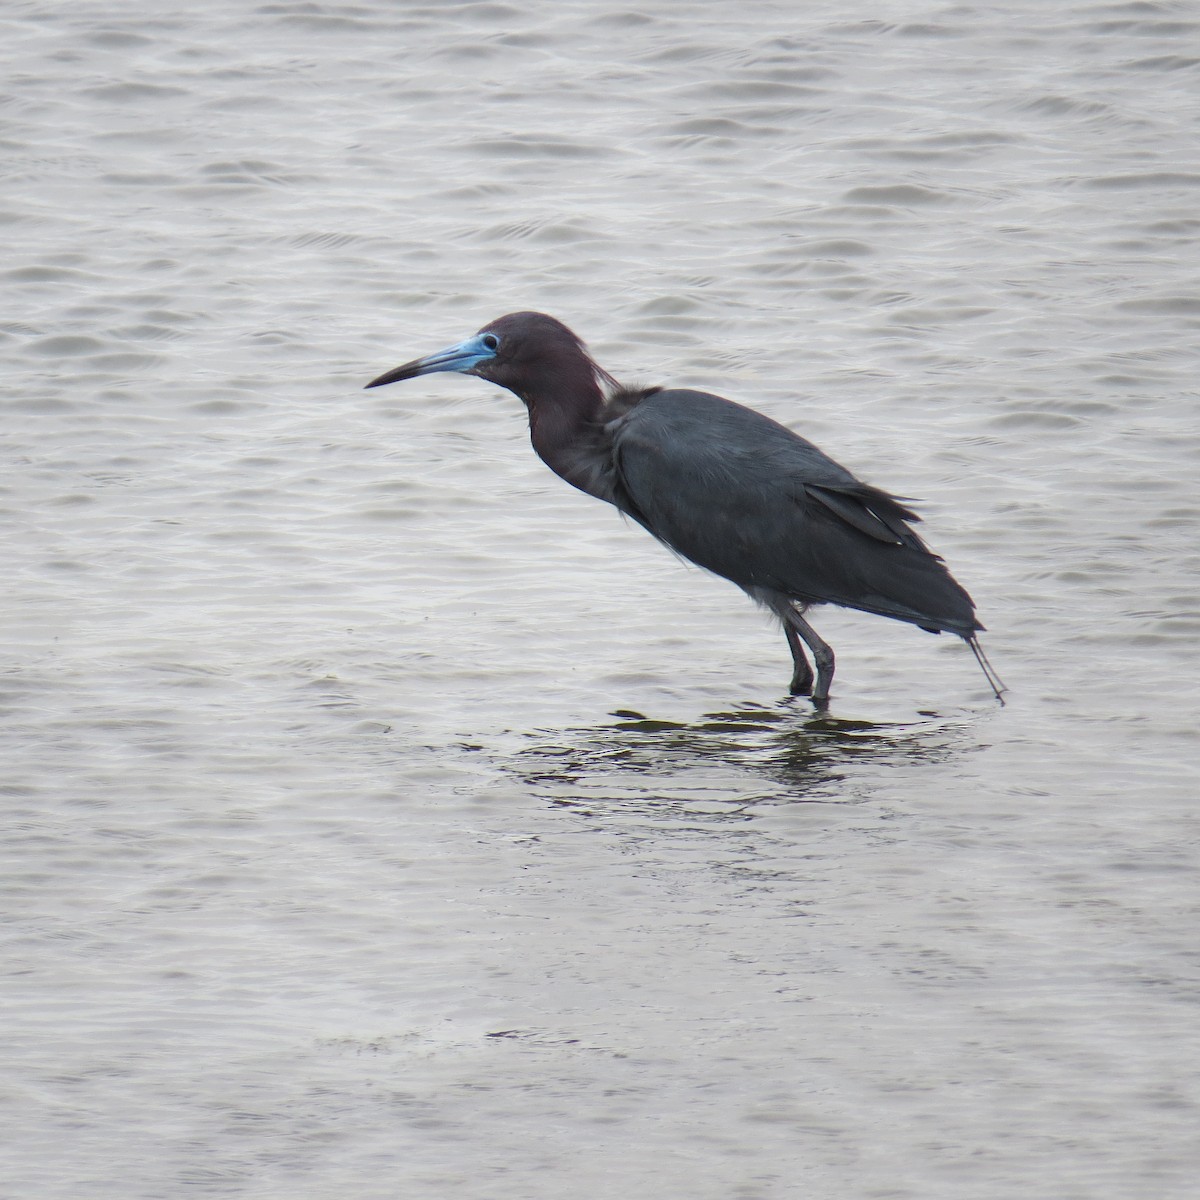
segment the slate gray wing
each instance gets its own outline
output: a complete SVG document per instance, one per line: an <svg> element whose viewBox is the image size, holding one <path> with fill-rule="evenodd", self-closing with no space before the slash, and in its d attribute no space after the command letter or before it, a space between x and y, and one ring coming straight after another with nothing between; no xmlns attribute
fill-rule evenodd
<svg viewBox="0 0 1200 1200"><path fill-rule="evenodd" d="M833 603L967 636L979 628L971 600L908 524L920 518L896 498L862 483L813 444L761 414L708 393L674 389L651 393L612 425L613 458L620 489L619 506L677 553L752 592L759 588L778 592L804 603Z"/></svg>

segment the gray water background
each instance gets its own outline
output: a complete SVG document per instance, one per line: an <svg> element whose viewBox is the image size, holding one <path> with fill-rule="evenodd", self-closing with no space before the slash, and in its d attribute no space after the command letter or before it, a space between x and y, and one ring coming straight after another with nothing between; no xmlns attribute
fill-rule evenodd
<svg viewBox="0 0 1200 1200"><path fill-rule="evenodd" d="M0 10L4 586L0 846L0 1196L91 1197L821 1198L1194 1197L1200 1172L1197 669L1200 11L1194 3L548 3L69 3L8 3ZM1010 703L996 706L961 642L855 613L816 614L840 661L830 713L783 697L790 666L781 635L729 584L685 567L612 511L562 485L530 453L522 408L509 394L457 376L362 392L381 370L527 306L559 315L620 378L714 388L794 426L871 482L924 500L925 534L975 596Z"/></svg>

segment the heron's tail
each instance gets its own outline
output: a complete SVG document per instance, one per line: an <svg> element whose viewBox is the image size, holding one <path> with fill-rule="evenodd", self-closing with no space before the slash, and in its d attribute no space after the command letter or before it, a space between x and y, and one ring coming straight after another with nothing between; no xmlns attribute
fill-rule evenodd
<svg viewBox="0 0 1200 1200"><path fill-rule="evenodd" d="M981 646L976 635L972 634L964 639L968 644L996 697L1002 706L1004 705L1003 695L1008 689L992 666Z"/></svg>

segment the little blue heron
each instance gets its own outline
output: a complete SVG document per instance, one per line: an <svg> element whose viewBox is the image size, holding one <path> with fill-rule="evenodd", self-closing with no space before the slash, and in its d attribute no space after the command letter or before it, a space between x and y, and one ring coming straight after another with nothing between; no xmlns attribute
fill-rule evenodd
<svg viewBox="0 0 1200 1200"><path fill-rule="evenodd" d="M976 639L981 630L971 598L908 524L921 519L897 497L865 484L808 441L768 417L716 395L685 389L623 387L591 358L582 340L557 319L534 311L504 315L457 344L389 371L365 386L372 388L436 372L457 372L477 376L512 391L527 407L533 448L554 472L583 492L614 505L681 556L733 582L780 619L795 666L789 690L827 707L835 655L803 616L811 605L830 603L911 623L931 633L953 632L967 642L998 699L1004 689ZM804 643L813 653L816 677L805 655Z"/></svg>

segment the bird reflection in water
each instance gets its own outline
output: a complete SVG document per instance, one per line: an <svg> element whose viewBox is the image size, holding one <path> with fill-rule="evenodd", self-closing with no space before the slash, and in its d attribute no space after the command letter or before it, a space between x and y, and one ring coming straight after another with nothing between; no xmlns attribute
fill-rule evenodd
<svg viewBox="0 0 1200 1200"><path fill-rule="evenodd" d="M555 803L571 807L638 808L661 815L665 807L706 808L708 820L744 820L748 811L765 805L857 802L872 795L881 773L906 764L945 762L964 738L964 719L929 715L909 723L876 723L817 714L803 720L785 703L773 708L753 705L706 715L693 722L659 721L631 711L617 711L612 726L530 735L531 744L506 762L505 767Z"/></svg>

